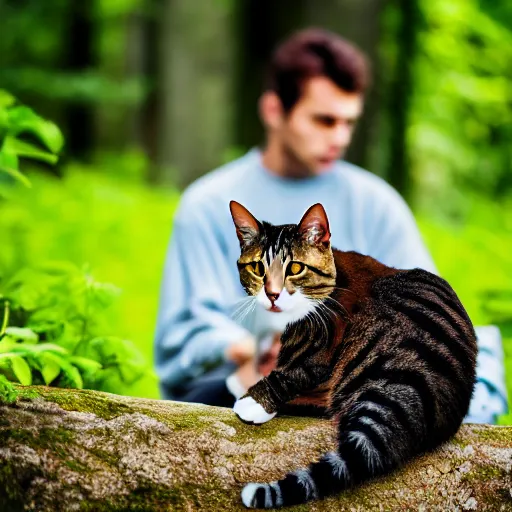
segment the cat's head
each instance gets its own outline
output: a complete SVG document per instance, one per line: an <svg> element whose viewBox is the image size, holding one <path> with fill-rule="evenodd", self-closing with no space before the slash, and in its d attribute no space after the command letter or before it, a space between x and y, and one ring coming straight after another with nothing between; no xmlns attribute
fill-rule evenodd
<svg viewBox="0 0 512 512"><path fill-rule="evenodd" d="M259 222L243 205L231 200L230 208L241 248L241 253L238 263L241 284L249 295L255 296L258 303L268 311L285 314L288 322L297 321L313 311L318 302L330 295L335 285L336 271L330 241L330 234L327 216L322 204L315 204L308 209L298 224L275 226L265 222Z"/></svg>

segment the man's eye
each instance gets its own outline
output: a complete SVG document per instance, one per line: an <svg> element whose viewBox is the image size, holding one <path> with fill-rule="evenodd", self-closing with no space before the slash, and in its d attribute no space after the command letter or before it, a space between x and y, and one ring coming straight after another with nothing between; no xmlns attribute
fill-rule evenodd
<svg viewBox="0 0 512 512"><path fill-rule="evenodd" d="M315 116L315 121L319 124L326 127L332 127L336 124L336 119L332 117L328 116Z"/></svg>
<svg viewBox="0 0 512 512"><path fill-rule="evenodd" d="M259 262L255 262L247 264L246 268L251 272L257 276L261 278L264 274L264 268L263 264L260 260Z"/></svg>
<svg viewBox="0 0 512 512"><path fill-rule="evenodd" d="M292 262L289 266L288 269L288 273L291 275L297 275L299 274L304 270L305 266L304 264L296 262Z"/></svg>

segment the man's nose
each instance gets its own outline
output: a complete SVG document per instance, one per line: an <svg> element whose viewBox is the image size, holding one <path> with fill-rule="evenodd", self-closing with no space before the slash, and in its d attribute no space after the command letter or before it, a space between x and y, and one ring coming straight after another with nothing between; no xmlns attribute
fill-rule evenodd
<svg viewBox="0 0 512 512"><path fill-rule="evenodd" d="M337 147L345 148L349 144L351 135L351 131L348 125L344 123L339 123L341 124L337 124L333 130L333 136L332 143Z"/></svg>

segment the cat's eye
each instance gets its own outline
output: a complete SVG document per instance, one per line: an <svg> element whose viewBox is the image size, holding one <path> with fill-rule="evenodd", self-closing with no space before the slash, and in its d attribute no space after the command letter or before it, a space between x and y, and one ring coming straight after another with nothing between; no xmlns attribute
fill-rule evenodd
<svg viewBox="0 0 512 512"><path fill-rule="evenodd" d="M263 263L260 261L258 262L253 262L246 265L247 270L259 277L263 277L264 273L265 272Z"/></svg>
<svg viewBox="0 0 512 512"><path fill-rule="evenodd" d="M304 270L305 266L304 264L297 262L291 262L288 267L287 272L288 274L293 276L299 274Z"/></svg>

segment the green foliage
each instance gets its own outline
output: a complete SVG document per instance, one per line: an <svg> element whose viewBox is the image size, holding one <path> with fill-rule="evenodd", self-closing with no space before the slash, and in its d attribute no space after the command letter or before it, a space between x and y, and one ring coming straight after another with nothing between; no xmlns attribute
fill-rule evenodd
<svg viewBox="0 0 512 512"><path fill-rule="evenodd" d="M63 144L62 134L56 125L40 117L29 108L18 104L15 98L5 90L0 89L0 173L4 173L28 186L28 180L19 170L19 158L27 158L53 164L58 160L57 155L62 148ZM23 139L30 136L36 142L29 142Z"/></svg>
<svg viewBox="0 0 512 512"><path fill-rule="evenodd" d="M153 336L164 257L169 238L171 221L178 197L177 192L156 190L143 186L137 178L144 163L136 154L116 157L105 156L95 169L73 163L63 168L64 179L58 179L39 173L30 173L32 188L18 187L0 207L0 236L5 242L0 253L0 290L8 286L9 297L17 309L12 314L14 325L26 326L66 349L69 357L80 356L99 362L102 366L100 372L80 359L71 363L80 371L85 387L139 396L158 397L156 378L148 368L152 359ZM116 283L123 290L103 284L103 280ZM80 343L82 329L85 325L84 343ZM95 280L88 269L94 269ZM57 260L70 263L51 263Z"/></svg>
<svg viewBox="0 0 512 512"><path fill-rule="evenodd" d="M141 79L137 78L121 80L113 79L95 71L72 72L54 71L49 71L33 67L3 69L2 74L2 82L10 89L16 88L19 94L35 94L50 100L77 102L84 104L99 104L111 106L130 106L139 104L147 92L147 84Z"/></svg>
<svg viewBox="0 0 512 512"><path fill-rule="evenodd" d="M13 403L16 399L18 395L18 391L15 388L13 384L9 381L2 375L0 373L0 403Z"/></svg>
<svg viewBox="0 0 512 512"><path fill-rule="evenodd" d="M0 343L0 372L23 385L42 384L74 388L109 389L132 384L148 372L147 366L139 351L130 342L111 336L101 336L106 328L103 322L104 313L118 292L112 285L96 282L87 271L66 263L48 265L37 269L24 267L9 278L5 276L0 282L0 295L3 299L5 313L4 322L9 311L12 324L25 327L7 327Z"/></svg>
<svg viewBox="0 0 512 512"><path fill-rule="evenodd" d="M95 280L82 257L75 258L76 263L67 262L65 251L44 253L44 244L55 237L66 248L70 247L66 236L58 238L58 226L62 225L63 211L72 202L59 182L50 180L58 194L52 198L37 185L49 179L36 174L33 181L36 185L33 189L16 187L12 180L3 191L5 200L0 205L0 236L3 242L0 257L0 381L1 400L11 400L14 391L7 381L17 382L22 385L41 384L63 387L99 389L121 393L142 379L152 383L155 389L154 378L145 358L133 343L113 334L109 324L109 308L120 292L115 286ZM44 120L28 108L16 105L15 98L4 92L0 97L3 103L3 140L0 154L15 155L15 173L8 173L26 184L29 180L17 169L19 156L53 163L56 158L53 154L62 147L62 136L54 124ZM65 227L71 230L67 234L77 240L88 229L77 224L89 225L94 216L91 210L93 202L87 195L87 187L80 188L82 202L75 212L78 223ZM45 147L44 152L20 140L19 136L29 133ZM102 196L104 213L111 210L113 205L101 185L95 192ZM46 230L42 224L49 216L54 224ZM96 252L96 231L93 240L86 240ZM156 389L138 393L156 396ZM33 207L39 200L43 206L41 212ZM115 196L117 184L111 184L111 193ZM132 200L129 196L121 194L123 200ZM119 215L115 220L120 224L124 221ZM80 244L71 244L72 251ZM122 209L112 211L122 215ZM115 226L109 225L107 232Z"/></svg>
<svg viewBox="0 0 512 512"><path fill-rule="evenodd" d="M505 370L509 397L512 398L512 275L509 271L512 267L512 199L500 204L472 196L469 200L471 207L464 223L452 224L433 216L431 212L424 212L420 217L421 231L438 267L440 274L449 281L456 291L475 325L484 325L495 324L500 328L503 338L503 346L505 357ZM501 418L502 424L512 424L512 409L509 414Z"/></svg>
<svg viewBox="0 0 512 512"><path fill-rule="evenodd" d="M414 67L414 94L408 135L413 164L413 176L416 186L416 202L424 206L434 205L451 217L463 215L468 203L465 196L467 190L489 197L502 197L512 192L512 152L510 141L512 134L512 90L510 83L512 76L512 32L510 28L510 10L504 2L480 2L476 0L420 0L420 6L425 20L418 35L419 51Z"/></svg>
<svg viewBox="0 0 512 512"><path fill-rule="evenodd" d="M132 13L145 10L146 0L101 0L82 4L67 0L55 0L51 2L42 2L38 0L28 0L22 4L11 2L7 5L0 4L0 19L8 19L9 23L4 26L0 43L0 81L4 87L14 92L20 97L29 97L47 112L58 113L57 102L99 104L132 106L140 103L147 93L147 80L135 76L127 77L110 73L100 61L100 66L88 69L65 69L66 46L73 28L71 19L78 11L83 21L88 20L94 25L94 39L95 55L99 54L102 61L104 52L107 63L115 59L117 67L124 66L126 52L124 46L126 35L125 19Z"/></svg>

